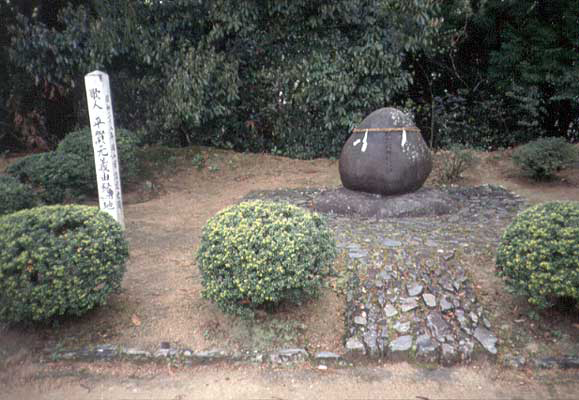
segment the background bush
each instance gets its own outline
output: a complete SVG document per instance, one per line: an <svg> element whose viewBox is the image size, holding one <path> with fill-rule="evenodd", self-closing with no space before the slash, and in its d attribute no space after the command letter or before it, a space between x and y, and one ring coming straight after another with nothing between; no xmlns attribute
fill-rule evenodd
<svg viewBox="0 0 579 400"><path fill-rule="evenodd" d="M329 270L336 254L336 245L331 233L321 217L292 205L253 201L230 207L220 212L208 221L203 230L200 248L197 254L197 263L202 275L203 295L217 304L223 311L243 315L251 314L252 310L260 306L277 304L285 300L296 301L318 294L324 276Z"/></svg>
<svg viewBox="0 0 579 400"><path fill-rule="evenodd" d="M439 182L443 184L448 184L457 181L468 168L474 165L477 161L474 151L466 146L455 144L444 150L441 150L435 153L434 162L435 162L436 176Z"/></svg>
<svg viewBox="0 0 579 400"><path fill-rule="evenodd" d="M92 136L90 128L86 128L67 134L58 146L57 152L77 155L82 158L82 164L79 168L82 175L82 190L89 193L97 194L98 190ZM115 129L120 172L122 182L132 181L137 175L139 168L139 162L137 154L138 150L139 140L136 134L124 129Z"/></svg>
<svg viewBox="0 0 579 400"><path fill-rule="evenodd" d="M564 297L579 300L579 202L556 202L542 204L529 208L518 215L502 236L498 249L496 262L499 276L504 278L507 285L517 293L528 297L529 302L543 308L552 304L555 299Z"/></svg>
<svg viewBox="0 0 579 400"><path fill-rule="evenodd" d="M74 154L55 152L46 152L48 153L33 154L25 157L11 164L6 170L7 174L16 177L20 182L31 185L43 201L49 204L61 203L67 200L83 195L86 191L86 163L83 157Z"/></svg>
<svg viewBox="0 0 579 400"><path fill-rule="evenodd" d="M15 177L0 175L0 216L6 214L14 212L19 210L33 207L39 204L39 200L37 196L31 188L19 182Z"/></svg>
<svg viewBox="0 0 579 400"><path fill-rule="evenodd" d="M120 226L112 217L96 208L76 205L57 205L32 208L0 217L0 304L0 319L4 321L43 321L66 315L82 315L94 307L105 304L110 293L120 287L128 254L128 246Z"/></svg>
<svg viewBox="0 0 579 400"><path fill-rule="evenodd" d="M516 148L512 155L512 158L515 164L520 167L523 173L534 179L539 180L547 179L553 177L554 173L574 162L579 159L579 153L575 147L561 138L541 138Z"/></svg>

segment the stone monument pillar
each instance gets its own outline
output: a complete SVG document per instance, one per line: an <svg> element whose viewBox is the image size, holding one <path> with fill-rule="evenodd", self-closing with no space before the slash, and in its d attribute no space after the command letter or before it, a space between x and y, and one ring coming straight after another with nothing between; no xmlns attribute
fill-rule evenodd
<svg viewBox="0 0 579 400"><path fill-rule="evenodd" d="M351 190L388 196L399 195L416 191L423 185L432 169L432 156L419 130L414 124L411 117L399 110L392 108L383 108L373 112L364 119L358 128L354 129L342 150L339 166L340 177L344 187Z"/></svg>

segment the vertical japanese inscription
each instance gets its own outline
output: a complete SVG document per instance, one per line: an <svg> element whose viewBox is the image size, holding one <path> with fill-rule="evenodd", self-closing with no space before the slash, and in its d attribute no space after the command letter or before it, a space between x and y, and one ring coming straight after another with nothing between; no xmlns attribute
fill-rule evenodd
<svg viewBox="0 0 579 400"><path fill-rule="evenodd" d="M113 112L111 101L109 79L106 73L99 71L93 71L85 76L85 83L94 154L98 188L99 192L99 205L101 209L107 212L124 227L124 221L121 186L117 152Z"/></svg>

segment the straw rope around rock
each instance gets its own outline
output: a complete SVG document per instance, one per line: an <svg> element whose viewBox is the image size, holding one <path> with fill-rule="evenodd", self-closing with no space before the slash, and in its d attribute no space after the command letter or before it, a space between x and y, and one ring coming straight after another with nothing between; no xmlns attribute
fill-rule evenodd
<svg viewBox="0 0 579 400"><path fill-rule="evenodd" d="M395 128L354 128L351 133L356 133L377 132L400 132L404 131L411 132L420 132L419 128L413 127L399 127Z"/></svg>

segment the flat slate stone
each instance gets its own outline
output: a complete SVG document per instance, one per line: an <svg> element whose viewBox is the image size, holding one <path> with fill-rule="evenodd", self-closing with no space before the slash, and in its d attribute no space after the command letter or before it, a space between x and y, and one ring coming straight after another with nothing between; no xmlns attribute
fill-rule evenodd
<svg viewBox="0 0 579 400"><path fill-rule="evenodd" d="M422 293L423 289L423 286L417 283L412 283L414 284L408 284L407 287L408 295L412 297L418 296Z"/></svg>
<svg viewBox="0 0 579 400"><path fill-rule="evenodd" d="M417 357L421 359L425 359L429 361L434 361L437 357L437 351L440 345L428 335L420 335L417 339L416 343L417 347Z"/></svg>
<svg viewBox="0 0 579 400"><path fill-rule="evenodd" d="M270 355L270 361L274 363L292 362L297 361L302 361L308 358L308 354L306 350L301 348L290 348L286 349L283 349Z"/></svg>
<svg viewBox="0 0 579 400"><path fill-rule="evenodd" d="M354 322L355 324L365 326L367 323L367 318L364 316L359 315L355 317L354 318Z"/></svg>
<svg viewBox="0 0 579 400"><path fill-rule="evenodd" d="M394 324L393 328L399 333L407 333L410 329L410 322L402 322L398 321Z"/></svg>
<svg viewBox="0 0 579 400"><path fill-rule="evenodd" d="M413 340L412 336L408 335L407 335L399 337L390 343L390 350L393 352L402 352L407 351L411 349Z"/></svg>
<svg viewBox="0 0 579 400"><path fill-rule="evenodd" d="M401 310L404 312L408 312L413 310L418 307L418 304L416 298L412 297L410 298L403 298L400 300L401 304Z"/></svg>
<svg viewBox="0 0 579 400"><path fill-rule="evenodd" d="M497 354L496 344L497 342L497 338L492 332L485 328L478 326L475 330L473 335L482 345L487 351L494 355Z"/></svg>
<svg viewBox="0 0 579 400"><path fill-rule="evenodd" d="M324 352L319 352L315 354L314 358L319 361L337 361L341 359L341 355L332 352L328 352L322 351Z"/></svg>
<svg viewBox="0 0 579 400"><path fill-rule="evenodd" d="M429 308L433 308L437 306L436 298L435 296L429 293L426 293L422 295L424 302Z"/></svg>
<svg viewBox="0 0 579 400"><path fill-rule="evenodd" d="M365 349L363 343L358 339L354 337L351 338L346 341L346 349L352 352L359 352L365 354Z"/></svg>
<svg viewBox="0 0 579 400"><path fill-rule="evenodd" d="M457 351L455 347L449 344L445 343L443 343L441 349L441 360L442 364L446 366L453 365L458 362L458 356Z"/></svg>
<svg viewBox="0 0 579 400"><path fill-rule="evenodd" d="M450 327L439 312L434 311L429 313L427 317L427 324L431 331L434 337L439 341L444 341L444 337L452 332Z"/></svg>
<svg viewBox="0 0 579 400"><path fill-rule="evenodd" d="M387 304L384 308L384 312L386 317L390 318L396 316L398 313L397 309L393 306L391 304Z"/></svg>
<svg viewBox="0 0 579 400"><path fill-rule="evenodd" d="M448 300L446 296L444 296L440 301L440 308L442 312L444 312L452 310L454 307L454 305Z"/></svg>
<svg viewBox="0 0 579 400"><path fill-rule="evenodd" d="M381 244L386 247L400 247L402 244L402 242L396 240L388 239L386 238L381 241Z"/></svg>

